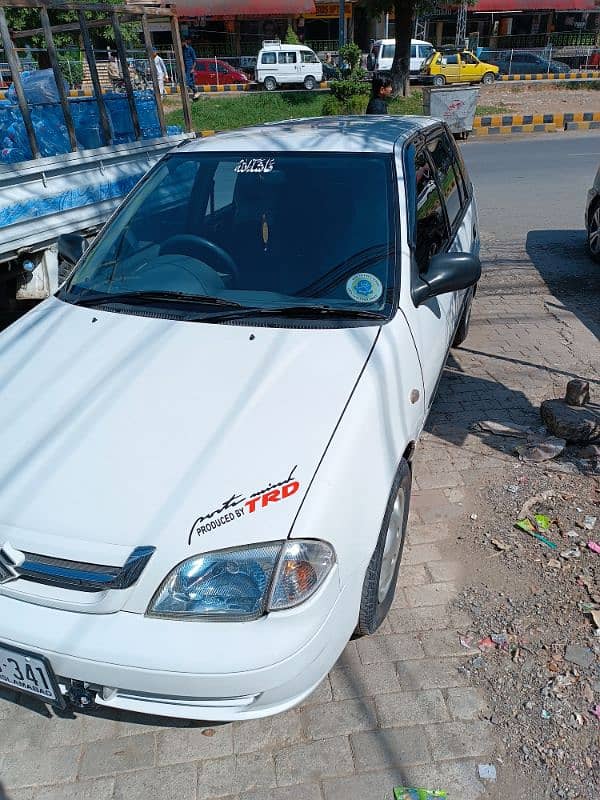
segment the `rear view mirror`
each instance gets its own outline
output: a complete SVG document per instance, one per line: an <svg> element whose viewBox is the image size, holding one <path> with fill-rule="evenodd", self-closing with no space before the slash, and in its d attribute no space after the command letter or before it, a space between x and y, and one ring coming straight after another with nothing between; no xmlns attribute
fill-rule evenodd
<svg viewBox="0 0 600 800"><path fill-rule="evenodd" d="M74 266L79 260L87 248L87 241L84 236L78 233L62 234L58 238L57 244L59 257L68 263Z"/></svg>
<svg viewBox="0 0 600 800"><path fill-rule="evenodd" d="M417 307L431 297L467 288L475 284L481 276L481 265L479 257L470 253L449 252L437 254L431 258L427 271L420 276L420 282L414 287L412 293L413 301Z"/></svg>

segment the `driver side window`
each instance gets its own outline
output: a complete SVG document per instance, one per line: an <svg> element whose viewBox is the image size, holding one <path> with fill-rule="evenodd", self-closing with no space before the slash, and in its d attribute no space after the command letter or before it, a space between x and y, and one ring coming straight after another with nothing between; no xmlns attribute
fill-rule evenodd
<svg viewBox="0 0 600 800"><path fill-rule="evenodd" d="M435 181L434 170L423 148L417 153L415 161L416 183L416 201L417 205L416 218L417 227L416 236L416 259L420 275L426 273L431 257L445 248L448 242L448 233L442 200Z"/></svg>

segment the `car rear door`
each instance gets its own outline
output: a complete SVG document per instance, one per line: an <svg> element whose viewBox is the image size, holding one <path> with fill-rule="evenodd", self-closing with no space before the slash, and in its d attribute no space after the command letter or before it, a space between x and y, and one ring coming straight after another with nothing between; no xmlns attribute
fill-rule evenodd
<svg viewBox="0 0 600 800"><path fill-rule="evenodd" d="M440 252L478 252L479 245L475 206L472 188L455 142L445 128L438 127L425 139L413 144L405 150L404 170L408 204L410 208L408 216L412 248L411 259L411 276L414 286L426 277L431 257ZM406 302L404 308L420 356L427 408L432 402L442 370L465 304L470 298L471 289L458 292L451 292L431 298L417 307L412 301Z"/></svg>
<svg viewBox="0 0 600 800"><path fill-rule="evenodd" d="M458 54L450 54L446 55L442 55L441 62L441 71L445 78L447 83L455 83L460 81L460 62Z"/></svg>
<svg viewBox="0 0 600 800"><path fill-rule="evenodd" d="M281 51L277 53L278 71L278 80L282 83L294 83L302 80L299 74L298 60L296 51Z"/></svg>

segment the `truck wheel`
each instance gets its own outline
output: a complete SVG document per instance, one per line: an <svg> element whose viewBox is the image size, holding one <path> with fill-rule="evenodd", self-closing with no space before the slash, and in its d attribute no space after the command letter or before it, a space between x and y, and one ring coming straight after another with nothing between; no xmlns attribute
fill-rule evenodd
<svg viewBox="0 0 600 800"><path fill-rule="evenodd" d="M398 571L402 555L405 538L411 491L411 470L407 461L402 459L393 485L385 512L377 544L367 569L363 585L359 617L356 631L357 635L366 635L374 633L385 619L394 597Z"/></svg>
<svg viewBox="0 0 600 800"><path fill-rule="evenodd" d="M274 77L269 76L264 79L263 86L266 91L274 91L277 87L277 83Z"/></svg>
<svg viewBox="0 0 600 800"><path fill-rule="evenodd" d="M312 76L306 76L304 80L304 86L306 90L311 91L315 89L316 85L316 81L314 77Z"/></svg>
<svg viewBox="0 0 600 800"><path fill-rule="evenodd" d="M433 85L437 87L441 87L445 85L446 81L445 77L442 75L435 75L433 81Z"/></svg>
<svg viewBox="0 0 600 800"><path fill-rule="evenodd" d="M483 75L482 80L482 84L487 85L492 85L495 81L495 77L493 73L489 72Z"/></svg>

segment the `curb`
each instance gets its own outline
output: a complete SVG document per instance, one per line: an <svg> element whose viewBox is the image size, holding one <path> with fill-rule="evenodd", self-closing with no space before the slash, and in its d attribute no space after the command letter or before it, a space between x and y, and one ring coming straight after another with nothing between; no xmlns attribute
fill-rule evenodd
<svg viewBox="0 0 600 800"><path fill-rule="evenodd" d="M583 123L600 121L600 112L572 112L574 113L562 112L564 113L538 114L504 115L486 115L474 118L473 128L487 128L505 126L553 125L563 127L569 123Z"/></svg>
<svg viewBox="0 0 600 800"><path fill-rule="evenodd" d="M499 125L480 127L473 127L472 134L476 136L497 135L523 133L552 133L558 130L556 124L547 124L541 123L535 124L531 123L529 124Z"/></svg>
<svg viewBox="0 0 600 800"><path fill-rule="evenodd" d="M588 71L586 72L576 72L552 74L543 73L537 74L526 74L500 75L498 78L499 81L542 81L565 80L600 79L600 71Z"/></svg>
<svg viewBox="0 0 600 800"><path fill-rule="evenodd" d="M593 120L595 121L575 122L566 122L564 129L565 131L574 130L581 130L600 129L600 120Z"/></svg>

